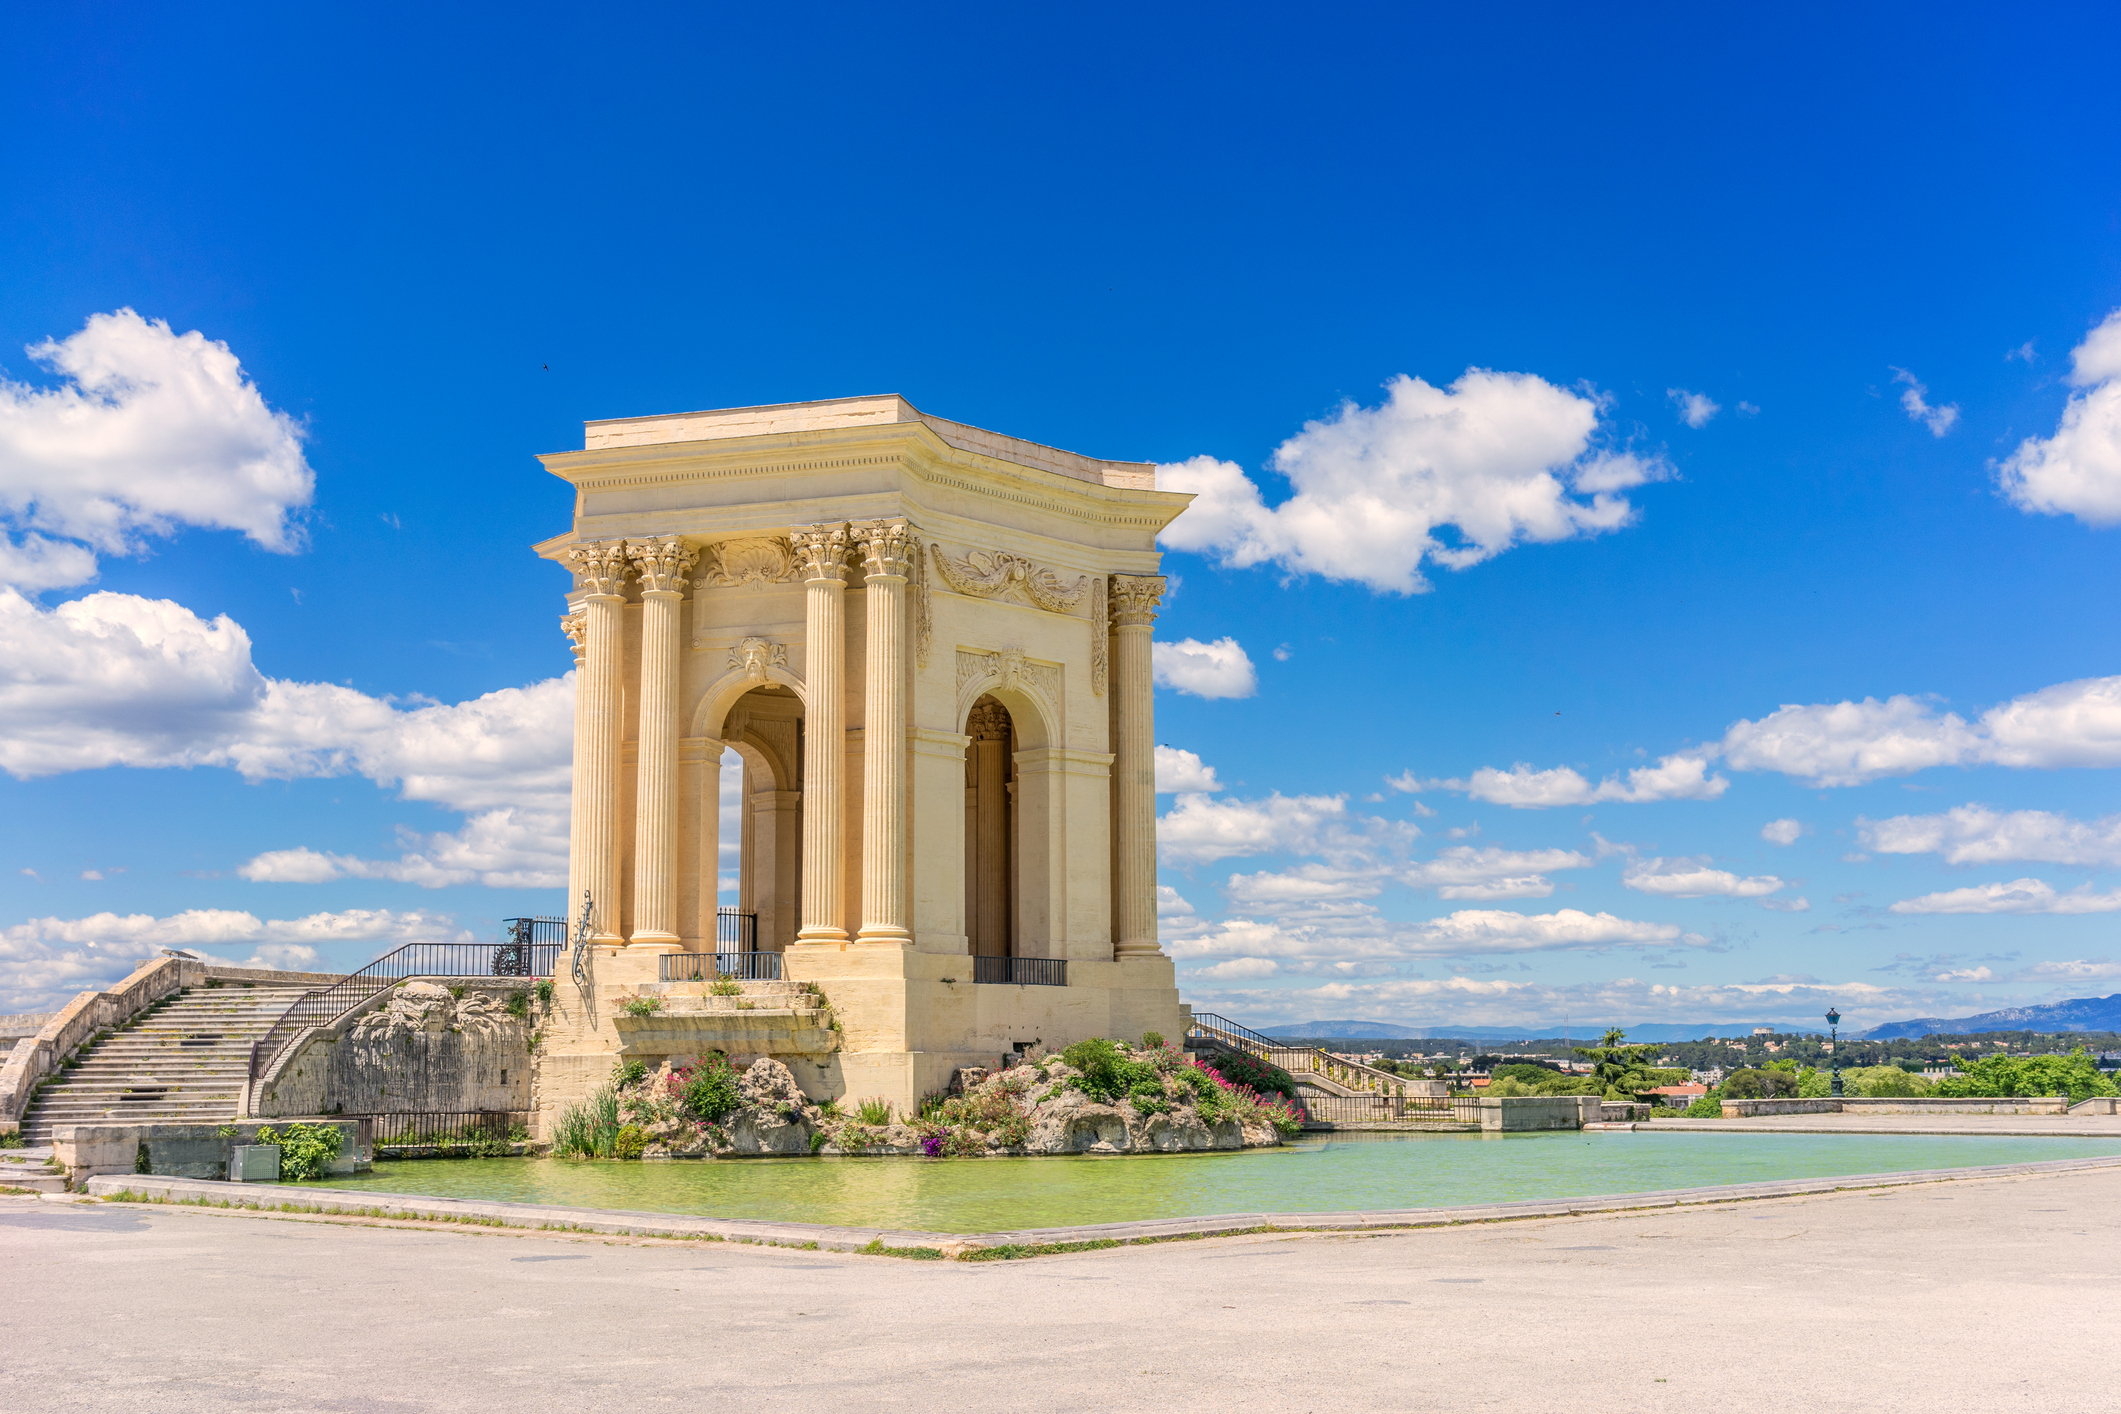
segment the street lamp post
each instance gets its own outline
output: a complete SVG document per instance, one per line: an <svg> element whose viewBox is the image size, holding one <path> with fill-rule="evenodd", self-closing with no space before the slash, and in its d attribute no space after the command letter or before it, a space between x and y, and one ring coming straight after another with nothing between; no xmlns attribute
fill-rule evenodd
<svg viewBox="0 0 2121 1414"><path fill-rule="evenodd" d="M1841 1018L1837 1009L1831 1008L1826 1016L1830 1026L1831 1082L1831 1095L1837 1098L1843 1096L1843 1084L1840 1072L1838 1042L1838 1023Z"/></svg>

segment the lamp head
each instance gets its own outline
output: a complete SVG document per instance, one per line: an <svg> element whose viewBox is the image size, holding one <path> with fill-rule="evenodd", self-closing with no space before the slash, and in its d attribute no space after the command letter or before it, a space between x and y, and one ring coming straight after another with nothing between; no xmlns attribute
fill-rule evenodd
<svg viewBox="0 0 2121 1414"><path fill-rule="evenodd" d="M1829 1012L1825 1016L1831 1027L1837 1027L1840 1019L1840 1015L1837 1009L1830 1008Z"/></svg>

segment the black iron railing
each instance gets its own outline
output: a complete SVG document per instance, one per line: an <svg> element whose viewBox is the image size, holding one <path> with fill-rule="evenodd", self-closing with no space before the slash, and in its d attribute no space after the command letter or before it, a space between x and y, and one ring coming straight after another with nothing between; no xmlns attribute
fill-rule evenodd
<svg viewBox="0 0 2121 1414"><path fill-rule="evenodd" d="M716 951L720 953L747 953L757 951L757 914L730 907L718 907L717 912Z"/></svg>
<svg viewBox="0 0 2121 1414"><path fill-rule="evenodd" d="M322 1024L401 981L425 977L467 978L496 976L528 978L549 976L562 949L559 944L540 942L519 943L512 939L499 945L469 943L419 943L403 945L330 986L305 992L252 1048L250 1074L253 1080L264 1074L305 1030Z"/></svg>
<svg viewBox="0 0 2121 1414"><path fill-rule="evenodd" d="M373 1123L372 1140L373 1144L405 1147L454 1145L486 1140L508 1141L517 1133L527 1133L530 1116L527 1112L478 1111L470 1112L399 1112L345 1117L366 1119Z"/></svg>
<svg viewBox="0 0 2121 1414"><path fill-rule="evenodd" d="M775 952L744 951L734 952L665 954L658 958L658 982L691 982L730 979L741 981L782 981L782 954Z"/></svg>
<svg viewBox="0 0 2121 1414"><path fill-rule="evenodd" d="M1066 986L1066 961L1062 959L974 956L974 983Z"/></svg>
<svg viewBox="0 0 2121 1414"><path fill-rule="evenodd" d="M503 920L503 941L494 949L491 976L546 976L552 971L552 960L567 943L567 922L562 916L536 916ZM542 956L546 961L541 969L537 964ZM540 949L549 947L550 951L541 953Z"/></svg>

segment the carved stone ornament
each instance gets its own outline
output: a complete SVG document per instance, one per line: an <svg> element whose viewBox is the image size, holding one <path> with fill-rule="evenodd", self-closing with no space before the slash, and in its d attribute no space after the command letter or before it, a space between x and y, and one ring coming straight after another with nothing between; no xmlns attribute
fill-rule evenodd
<svg viewBox="0 0 2121 1414"><path fill-rule="evenodd" d="M928 548L939 573L953 591L973 597L992 598L1014 591L1042 610L1064 614L1074 612L1090 592L1092 581L1089 576L1079 577L1072 586L1065 584L1051 571L1008 551L972 551L964 560L953 560L935 543Z"/></svg>
<svg viewBox="0 0 2121 1414"><path fill-rule="evenodd" d="M1010 732L1011 722L1005 707L1000 703L991 699L983 699L974 705L968 717L965 733L976 741L1006 741Z"/></svg>
<svg viewBox="0 0 2121 1414"><path fill-rule="evenodd" d="M904 520L881 520L856 524L850 529L860 546L866 578L910 578L912 554L917 550L909 525Z"/></svg>
<svg viewBox="0 0 2121 1414"><path fill-rule="evenodd" d="M578 664L583 660L586 652L586 612L579 610L561 616L560 623L562 632L569 639L573 655Z"/></svg>
<svg viewBox="0 0 2121 1414"><path fill-rule="evenodd" d="M1167 585L1166 577L1113 575L1111 579L1110 620L1115 628L1153 625L1158 605Z"/></svg>
<svg viewBox="0 0 2121 1414"><path fill-rule="evenodd" d="M753 636L742 640L730 650L728 665L729 671L741 671L753 684L766 682L768 668L786 669L788 660L787 648L766 638Z"/></svg>
<svg viewBox="0 0 2121 1414"><path fill-rule="evenodd" d="M1045 706L1050 721L1058 728L1063 718L1062 670L1056 665L1029 660L1021 648L1010 647L989 652L959 650L957 654L957 687L960 697L973 684L989 678L988 691L1018 691L1038 699Z"/></svg>
<svg viewBox="0 0 2121 1414"><path fill-rule="evenodd" d="M682 593L688 575L697 557L697 552L676 536L628 542L628 551L643 593Z"/></svg>
<svg viewBox="0 0 2121 1414"><path fill-rule="evenodd" d="M928 665L932 636L932 610L927 571L928 557L916 540L911 546L912 572L910 585L917 667L924 671Z"/></svg>
<svg viewBox="0 0 2121 1414"><path fill-rule="evenodd" d="M797 527L790 534L790 544L801 578L808 582L832 580L844 582L852 540L846 523Z"/></svg>
<svg viewBox="0 0 2121 1414"><path fill-rule="evenodd" d="M731 540L709 544L704 549L700 566L702 572L694 581L695 587L732 588L793 582L799 577L795 556L787 537L774 536Z"/></svg>
<svg viewBox="0 0 2121 1414"><path fill-rule="evenodd" d="M1102 696L1106 693L1109 673L1108 652L1109 648L1108 603L1107 582L1101 575L1093 583L1090 617L1091 623L1091 688L1093 695Z"/></svg>
<svg viewBox="0 0 2121 1414"><path fill-rule="evenodd" d="M625 581L629 568L626 542L622 539L577 545L568 552L568 560L576 576L578 585L588 594L607 597L623 595Z"/></svg>

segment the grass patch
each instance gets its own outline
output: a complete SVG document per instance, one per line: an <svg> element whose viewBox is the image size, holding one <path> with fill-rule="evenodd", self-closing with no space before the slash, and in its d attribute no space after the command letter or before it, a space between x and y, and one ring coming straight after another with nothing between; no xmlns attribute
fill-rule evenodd
<svg viewBox="0 0 2121 1414"><path fill-rule="evenodd" d="M1017 1260L1025 1258L1113 1248L1126 1245L1116 1239L1099 1239L1069 1243L1007 1244L970 1250L961 1254L959 1260L968 1262Z"/></svg>
<svg viewBox="0 0 2121 1414"><path fill-rule="evenodd" d="M857 1250L859 1254L887 1256L913 1260L945 1260L945 1255L941 1249L927 1246L892 1247L885 1244L881 1238L877 1238Z"/></svg>

